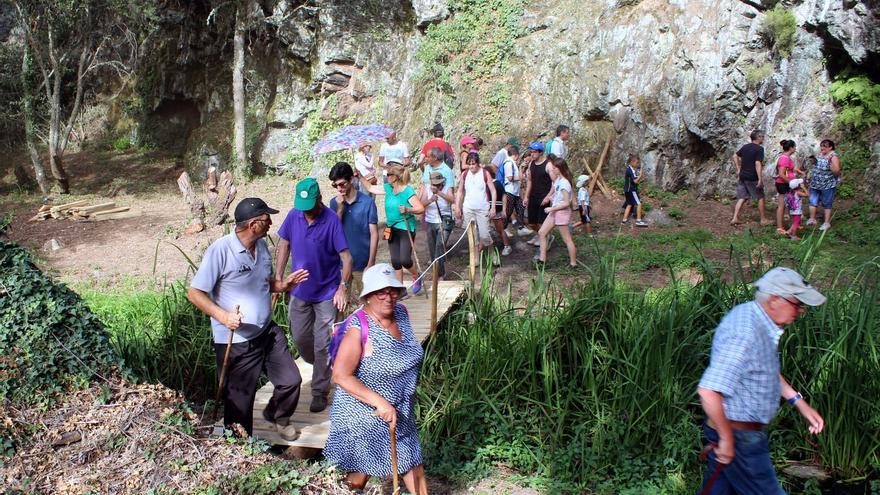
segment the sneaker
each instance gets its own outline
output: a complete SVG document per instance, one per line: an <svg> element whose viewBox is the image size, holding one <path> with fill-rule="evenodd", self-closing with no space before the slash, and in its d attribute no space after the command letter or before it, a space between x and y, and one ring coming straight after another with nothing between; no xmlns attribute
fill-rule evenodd
<svg viewBox="0 0 880 495"><path fill-rule="evenodd" d="M328 401L326 396L321 395L313 397L309 408L310 412L315 413L320 412L327 408Z"/></svg>
<svg viewBox="0 0 880 495"><path fill-rule="evenodd" d="M510 227L504 230L505 234L509 237L515 237L516 233L516 231L512 228L514 227Z"/></svg>
<svg viewBox="0 0 880 495"><path fill-rule="evenodd" d="M512 247L509 245L506 246L505 245L501 253L501 256L507 256L511 254L512 252Z"/></svg>
<svg viewBox="0 0 880 495"><path fill-rule="evenodd" d="M289 423L283 426L275 422L275 427L277 432L281 438L287 441L294 441L298 439L300 435L300 431L297 429L293 423Z"/></svg>
<svg viewBox="0 0 880 495"><path fill-rule="evenodd" d="M540 246L540 241L538 236L537 235L533 237L533 238L526 242L526 244L533 246Z"/></svg>
<svg viewBox="0 0 880 495"><path fill-rule="evenodd" d="M817 223L815 219L814 219L811 218L806 221L805 225L809 226L814 225L818 224Z"/></svg>
<svg viewBox="0 0 880 495"><path fill-rule="evenodd" d="M829 229L831 227L829 223L823 223L819 228L820 231L825 231Z"/></svg>
<svg viewBox="0 0 880 495"><path fill-rule="evenodd" d="M517 234L520 236L527 236L533 233L534 232L530 229L526 227L522 227L517 230Z"/></svg>
<svg viewBox="0 0 880 495"><path fill-rule="evenodd" d="M620 223L624 225L628 224L629 222L629 220L627 219L625 219L620 222Z"/></svg>
<svg viewBox="0 0 880 495"><path fill-rule="evenodd" d="M422 288L422 281L421 279L417 279L411 286L410 288L410 292L414 295L418 294L421 292Z"/></svg>
<svg viewBox="0 0 880 495"><path fill-rule="evenodd" d="M794 241L799 241L800 239L800 238L793 234L791 236L790 234L790 239Z"/></svg>
<svg viewBox="0 0 880 495"><path fill-rule="evenodd" d="M641 220L637 220L635 223L636 226L643 227L647 227L648 225L645 221Z"/></svg>
<svg viewBox="0 0 880 495"><path fill-rule="evenodd" d="M492 262L493 266L497 267L501 266L501 261L497 249L493 249L492 254Z"/></svg>

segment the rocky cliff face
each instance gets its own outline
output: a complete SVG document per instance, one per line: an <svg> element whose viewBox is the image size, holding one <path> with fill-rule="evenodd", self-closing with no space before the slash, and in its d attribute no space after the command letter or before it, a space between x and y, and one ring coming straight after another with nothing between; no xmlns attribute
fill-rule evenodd
<svg viewBox="0 0 880 495"><path fill-rule="evenodd" d="M451 141L466 132L476 133L493 146L513 134L525 142L563 122L574 128L570 149L577 170L586 158L594 164L606 137L613 140L609 174L621 171L626 154L638 153L651 180L668 189L691 188L705 195L732 192L735 179L730 157L754 127L768 130L768 151L782 138L794 139L805 157L829 131L835 113L827 94L831 75L848 65L861 66L876 77L880 40L877 3L872 0L813 0L785 2L798 23L795 45L787 58L774 55L760 27L769 7L759 1L661 0L554 0L532 4L517 0L494 2L505 7L482 17L489 25L466 25L461 31L432 37L433 29L449 25L477 2L338 0L304 3L281 0L262 2L258 22L270 27L257 53L248 64L256 151L254 159L269 166L305 166L307 148L317 132L335 124L381 120L398 128L412 150L426 138L426 128L441 120ZM167 76L177 100L192 101L198 108L203 129L228 120L228 75L220 73L191 86L176 84L183 78ZM433 50L458 71L445 75L425 65L425 53ZM212 137L196 131L186 146L197 151ZM516 27L508 29L504 21L516 13ZM188 64L177 57L175 74ZM223 133L211 146L221 146L227 134ZM200 59L199 64L218 68Z"/></svg>

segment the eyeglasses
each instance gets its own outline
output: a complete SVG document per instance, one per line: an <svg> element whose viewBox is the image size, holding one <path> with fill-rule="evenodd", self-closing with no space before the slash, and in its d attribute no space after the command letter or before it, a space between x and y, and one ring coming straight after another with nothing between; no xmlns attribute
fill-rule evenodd
<svg viewBox="0 0 880 495"><path fill-rule="evenodd" d="M373 294L382 299L390 298L394 299L400 297L400 290L393 288L387 288L373 292Z"/></svg>
<svg viewBox="0 0 880 495"><path fill-rule="evenodd" d="M332 186L335 188L347 187L350 183L350 181L339 181L341 182L336 182L332 183Z"/></svg>
<svg viewBox="0 0 880 495"><path fill-rule="evenodd" d="M805 311L807 307L806 306L802 301L798 300L793 301L787 298L779 296L781 297L781 298L793 306L798 311Z"/></svg>

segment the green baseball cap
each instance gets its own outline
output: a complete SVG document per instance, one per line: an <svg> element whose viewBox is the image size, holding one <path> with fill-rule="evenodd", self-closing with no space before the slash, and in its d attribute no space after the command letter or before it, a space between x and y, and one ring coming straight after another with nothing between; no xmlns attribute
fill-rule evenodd
<svg viewBox="0 0 880 495"><path fill-rule="evenodd" d="M515 146L518 148L522 147L521 146L520 141L515 137L511 137L507 140L506 144L510 145Z"/></svg>
<svg viewBox="0 0 880 495"><path fill-rule="evenodd" d="M308 211L313 209L316 205L317 199L320 195L320 190L317 181L313 178L306 178L297 183L294 202L294 209L302 211Z"/></svg>

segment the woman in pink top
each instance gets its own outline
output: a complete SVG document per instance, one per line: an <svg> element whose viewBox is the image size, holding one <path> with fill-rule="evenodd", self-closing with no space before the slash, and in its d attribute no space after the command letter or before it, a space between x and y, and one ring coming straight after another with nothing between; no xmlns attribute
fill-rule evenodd
<svg viewBox="0 0 880 495"><path fill-rule="evenodd" d="M794 162L792 157L796 151L796 146L794 140L783 140L779 143L782 148L782 152L779 156L776 163L776 171L775 186L778 193L776 218L777 228L777 232L783 235L788 235L788 231L784 228L783 221L785 203L783 200L784 195L789 192L789 181L797 177L795 175L804 175L802 170L796 169Z"/></svg>

